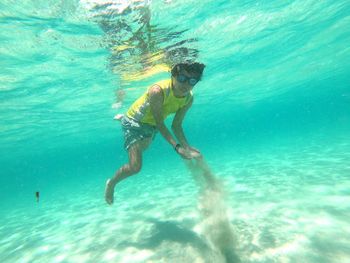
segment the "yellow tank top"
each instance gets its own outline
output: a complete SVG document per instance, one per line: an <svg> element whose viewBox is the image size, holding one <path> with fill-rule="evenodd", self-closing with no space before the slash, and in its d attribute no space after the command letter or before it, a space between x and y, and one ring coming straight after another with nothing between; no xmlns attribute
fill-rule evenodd
<svg viewBox="0 0 350 263"><path fill-rule="evenodd" d="M187 96L182 98L178 98L174 96L173 91L171 87L171 79L160 81L154 85L158 85L162 89L164 98L163 105L163 120L169 115L173 113L177 112L177 110L186 105L190 100L192 96L192 92L187 95ZM127 117L131 118L143 123L149 124L155 126L156 123L150 108L148 89L142 96L133 103L126 113Z"/></svg>

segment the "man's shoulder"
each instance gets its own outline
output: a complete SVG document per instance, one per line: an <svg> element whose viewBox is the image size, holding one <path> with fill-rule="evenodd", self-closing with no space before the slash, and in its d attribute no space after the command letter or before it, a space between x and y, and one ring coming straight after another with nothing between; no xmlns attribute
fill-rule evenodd
<svg viewBox="0 0 350 263"><path fill-rule="evenodd" d="M148 94L151 95L158 95L162 94L163 96L163 90L160 85L156 84L153 84L148 90Z"/></svg>

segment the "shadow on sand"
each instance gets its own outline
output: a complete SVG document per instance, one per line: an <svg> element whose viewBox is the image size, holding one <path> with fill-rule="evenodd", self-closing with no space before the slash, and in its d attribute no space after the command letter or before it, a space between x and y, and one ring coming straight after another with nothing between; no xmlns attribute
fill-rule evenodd
<svg viewBox="0 0 350 263"><path fill-rule="evenodd" d="M182 244L188 244L200 250L204 250L209 248L207 243L199 237L197 233L183 227L178 223L174 221L162 221L155 219L147 219L152 225L151 229L144 238L143 238L136 243L130 242L123 242L120 246L131 246L135 247L139 249L154 249L159 246L160 246L162 242L167 241L174 242Z"/></svg>
<svg viewBox="0 0 350 263"><path fill-rule="evenodd" d="M215 254L215 252L205 238L197 234L197 233L182 226L178 222L172 221L161 221L157 219L147 219L152 225L149 232L148 230L146 235L137 242L130 242L126 241L119 244L118 247L121 248L130 247L134 247L138 249L145 249L154 250L158 248L164 242L171 242L178 243L182 245L187 245L191 246L197 250L204 258L208 258L209 254L211 253ZM223 257L223 262L230 263L239 263L240 260L233 250L229 251L225 251Z"/></svg>

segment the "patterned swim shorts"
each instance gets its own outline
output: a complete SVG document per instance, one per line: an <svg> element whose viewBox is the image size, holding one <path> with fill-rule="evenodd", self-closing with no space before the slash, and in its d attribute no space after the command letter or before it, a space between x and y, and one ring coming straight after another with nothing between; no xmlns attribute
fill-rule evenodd
<svg viewBox="0 0 350 263"><path fill-rule="evenodd" d="M156 127L151 125L139 122L135 120L124 115L122 119L121 120L122 129L124 134L124 147L127 151L128 150L132 144L143 139L150 138L154 139L157 132L157 131Z"/></svg>

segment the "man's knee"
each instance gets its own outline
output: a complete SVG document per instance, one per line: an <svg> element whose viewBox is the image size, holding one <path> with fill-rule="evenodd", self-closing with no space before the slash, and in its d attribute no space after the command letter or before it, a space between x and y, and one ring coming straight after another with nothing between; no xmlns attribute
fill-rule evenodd
<svg viewBox="0 0 350 263"><path fill-rule="evenodd" d="M131 174L135 174L139 172L140 172L140 171L142 167L141 163L131 163L129 166L129 167Z"/></svg>

